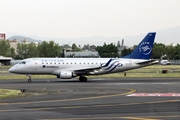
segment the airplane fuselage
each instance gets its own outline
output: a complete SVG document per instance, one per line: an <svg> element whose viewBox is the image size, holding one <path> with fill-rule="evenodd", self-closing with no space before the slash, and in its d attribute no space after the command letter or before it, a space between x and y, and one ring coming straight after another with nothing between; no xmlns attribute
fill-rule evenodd
<svg viewBox="0 0 180 120"><path fill-rule="evenodd" d="M47 74L58 75L62 72L66 71L71 72L76 76L81 74L86 75L93 75L104 74L120 72L132 69L149 65L149 63L140 65L135 63L146 61L148 60L136 59L132 59L116 58L111 61L108 66L104 67L103 66L100 70L99 68L107 63L111 58L67 58L29 58L31 59L26 59L21 62L13 67L8 71L16 71L13 73L22 74ZM95 69L92 70L91 68L98 68L97 70ZM84 69L86 69L86 71L80 71Z"/></svg>

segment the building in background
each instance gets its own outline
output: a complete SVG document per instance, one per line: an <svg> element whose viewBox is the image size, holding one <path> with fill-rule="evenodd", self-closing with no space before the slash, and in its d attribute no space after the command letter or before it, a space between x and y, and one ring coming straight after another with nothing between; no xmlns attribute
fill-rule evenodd
<svg viewBox="0 0 180 120"><path fill-rule="evenodd" d="M10 44L10 48L11 47L15 49L15 53L17 54L17 46L19 42L17 39L13 39L15 40L9 40Z"/></svg>
<svg viewBox="0 0 180 120"><path fill-rule="evenodd" d="M24 40L20 42L20 40L19 40L16 38L12 40L9 40L10 44L10 47L13 47L15 50L16 55L17 53L17 47L18 43L22 43L22 42L26 44L28 44L32 43L27 41L29 40L25 38ZM35 44L37 47L39 43L37 42L32 42L34 43L35 43Z"/></svg>
<svg viewBox="0 0 180 120"><path fill-rule="evenodd" d="M6 34L4 33L0 33L0 40L6 40Z"/></svg>
<svg viewBox="0 0 180 120"><path fill-rule="evenodd" d="M12 57L8 57L0 56L0 66L4 66L5 64L5 66L10 65L10 61L12 60Z"/></svg>
<svg viewBox="0 0 180 120"><path fill-rule="evenodd" d="M122 43L120 45L120 41L118 41L117 45L119 57L123 56L122 55L122 52L124 48L124 39L122 39Z"/></svg>
<svg viewBox="0 0 180 120"><path fill-rule="evenodd" d="M64 55L65 57L69 57L78 58L99 58L100 57L98 52L89 52L91 51L87 52L66 52L65 50Z"/></svg>

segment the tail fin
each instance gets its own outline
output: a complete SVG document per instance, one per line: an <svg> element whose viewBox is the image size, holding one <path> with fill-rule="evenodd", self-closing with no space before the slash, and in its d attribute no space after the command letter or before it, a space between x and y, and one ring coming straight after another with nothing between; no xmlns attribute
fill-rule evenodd
<svg viewBox="0 0 180 120"><path fill-rule="evenodd" d="M122 57L123 58L139 59L150 59L152 52L152 50L153 46L156 33L154 32L150 32L152 33L148 33L145 37L139 44L132 52L132 53L126 56Z"/></svg>

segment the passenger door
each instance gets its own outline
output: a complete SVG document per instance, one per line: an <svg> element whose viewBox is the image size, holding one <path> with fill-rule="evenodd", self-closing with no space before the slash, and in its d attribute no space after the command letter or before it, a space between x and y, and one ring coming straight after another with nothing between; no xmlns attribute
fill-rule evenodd
<svg viewBox="0 0 180 120"><path fill-rule="evenodd" d="M33 68L34 70L38 70L40 65L40 63L38 59L34 59L33 62Z"/></svg>

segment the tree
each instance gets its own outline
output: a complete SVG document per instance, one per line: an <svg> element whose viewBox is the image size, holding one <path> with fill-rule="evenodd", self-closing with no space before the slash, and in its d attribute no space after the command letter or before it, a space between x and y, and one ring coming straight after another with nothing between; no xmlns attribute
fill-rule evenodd
<svg viewBox="0 0 180 120"><path fill-rule="evenodd" d="M106 44L105 42L103 46L97 46L96 49L101 57L118 57L118 49L117 48L113 43L106 45Z"/></svg>
<svg viewBox="0 0 180 120"><path fill-rule="evenodd" d="M120 56L125 56L129 54L133 51L133 50L134 49L126 48L122 50L122 55Z"/></svg>
<svg viewBox="0 0 180 120"><path fill-rule="evenodd" d="M15 50L12 46L10 49L11 53L10 52L11 55L10 56L14 58L15 58Z"/></svg>
<svg viewBox="0 0 180 120"><path fill-rule="evenodd" d="M48 57L48 43L45 41L44 41L39 45L38 46L38 56L41 57Z"/></svg>
<svg viewBox="0 0 180 120"><path fill-rule="evenodd" d="M180 45L178 44L177 44L174 49L175 49L175 53L173 54L175 54L174 59L180 59Z"/></svg>
<svg viewBox="0 0 180 120"><path fill-rule="evenodd" d="M175 55L175 47L171 46L173 45L169 45L165 47L166 52L168 60L169 59L174 59Z"/></svg>
<svg viewBox="0 0 180 120"><path fill-rule="evenodd" d="M31 42L32 43L28 44L28 58L35 57L39 56L38 55L37 47L35 43Z"/></svg>
<svg viewBox="0 0 180 120"><path fill-rule="evenodd" d="M59 44L54 43L54 41L50 41L50 42L43 41L38 47L39 55L41 57L59 57L61 54L61 46L60 48Z"/></svg>
<svg viewBox="0 0 180 120"><path fill-rule="evenodd" d="M0 40L0 55L5 56L10 56L11 51L10 50L10 44L8 40Z"/></svg>
<svg viewBox="0 0 180 120"><path fill-rule="evenodd" d="M18 58L24 59L28 57L28 45L25 41L21 43L19 43L17 44L17 48Z"/></svg>
<svg viewBox="0 0 180 120"><path fill-rule="evenodd" d="M72 45L72 51L74 52L81 51L81 49L77 47L77 46L74 42Z"/></svg>
<svg viewBox="0 0 180 120"><path fill-rule="evenodd" d="M31 42L32 43L28 43L24 41L22 43L18 43L17 46L17 52L18 54L17 58L20 59L30 58L33 57L37 57L38 55L37 47L35 43Z"/></svg>
<svg viewBox="0 0 180 120"><path fill-rule="evenodd" d="M153 48L152 55L153 60L154 59L161 59L159 58L165 54L167 54L165 48L166 46L164 44L160 43L154 43L153 47L154 46Z"/></svg>

